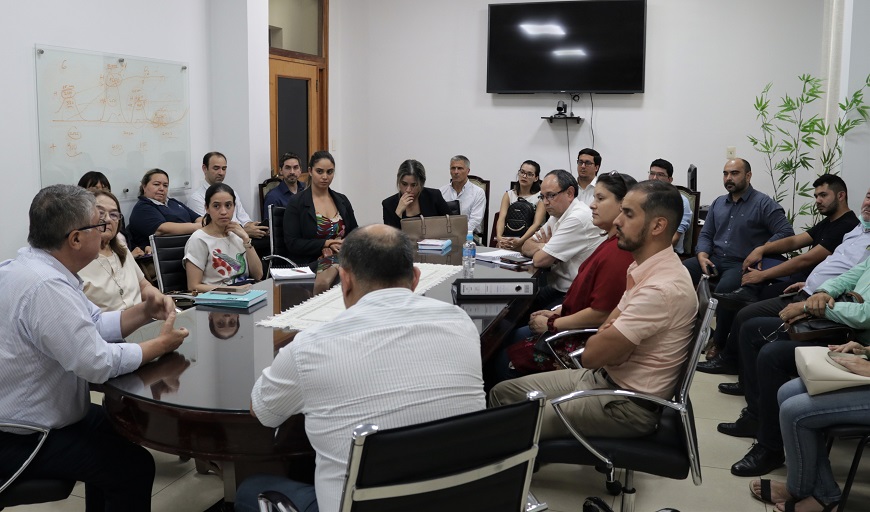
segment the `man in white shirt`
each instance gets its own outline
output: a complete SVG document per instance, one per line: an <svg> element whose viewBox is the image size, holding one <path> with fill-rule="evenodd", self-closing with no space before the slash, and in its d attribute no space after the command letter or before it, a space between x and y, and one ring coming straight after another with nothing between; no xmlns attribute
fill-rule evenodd
<svg viewBox="0 0 870 512"><path fill-rule="evenodd" d="M549 268L548 285L540 289L535 304L536 309L544 309L560 304L576 275L581 264L605 238L600 229L593 225L591 208L576 197L578 186L577 181L566 170L554 170L547 174L542 183L539 197L550 217L540 230L523 244L521 251L523 255L532 258L534 266L538 268Z"/></svg>
<svg viewBox="0 0 870 512"><path fill-rule="evenodd" d="M142 364L178 348L188 331L174 328L175 310L173 301L152 287L143 292L143 302L125 310L103 313L85 297L78 272L97 257L106 221L101 219L92 193L72 185L52 185L38 192L30 207L29 247L20 249L17 258L0 263L0 376L0 418L17 423L38 425L52 429L36 458L29 465L23 477L84 481L87 510L149 511L155 468L153 459L147 450L124 439L114 430L102 408L90 401L89 383L99 383L137 369ZM0 430L0 476L3 480L14 473L34 448L35 434L14 429ZM138 344L124 342L123 338L154 318L167 320L157 337Z"/></svg>
<svg viewBox="0 0 870 512"><path fill-rule="evenodd" d="M257 511L257 494L265 490L276 490L288 496L302 511L338 512L347 465L352 429L359 424L372 423L386 430L480 410L485 407L478 331L468 316L459 307L413 293L421 272L413 266L413 245L406 235L389 225L372 225L354 230L343 242L339 272L342 292L347 310L330 323L304 330L278 354L253 387L250 411L266 426L277 427L292 415L304 413L306 434L317 454L314 487L278 476L257 475L244 481L238 490L235 511Z"/></svg>
<svg viewBox="0 0 870 512"><path fill-rule="evenodd" d="M458 200L460 204L460 213L468 217L468 229L479 235L482 231L482 223L488 221L484 217L487 198L483 190L468 181L468 175L470 171L470 162L468 158L462 155L457 155L450 159L450 172L451 180L450 184L442 186L440 190L445 201L451 201Z"/></svg>
<svg viewBox="0 0 870 512"><path fill-rule="evenodd" d="M580 201L584 202L587 206L591 205L594 198L594 191L597 180L597 175L600 169L602 159L600 155L596 150L589 148L585 148L578 151L577 166L577 175L578 191L577 196Z"/></svg>
<svg viewBox="0 0 870 512"><path fill-rule="evenodd" d="M209 186L224 182L228 166L226 157L220 152L213 151L206 154L203 159L202 169L204 174L204 181L197 190L193 191L188 198L187 206L202 217L206 212L205 193ZM242 225L246 233L253 239L260 239L268 235L268 227L252 220L242 205L241 198L236 194L234 215L232 220Z"/></svg>

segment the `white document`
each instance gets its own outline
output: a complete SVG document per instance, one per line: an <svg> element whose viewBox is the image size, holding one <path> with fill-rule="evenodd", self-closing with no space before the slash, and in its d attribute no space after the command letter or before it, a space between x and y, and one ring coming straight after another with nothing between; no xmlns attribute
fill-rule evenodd
<svg viewBox="0 0 870 512"><path fill-rule="evenodd" d="M271 268L270 272L273 279L278 280L305 279L311 279L315 278L315 274L309 267L299 267L295 268Z"/></svg>

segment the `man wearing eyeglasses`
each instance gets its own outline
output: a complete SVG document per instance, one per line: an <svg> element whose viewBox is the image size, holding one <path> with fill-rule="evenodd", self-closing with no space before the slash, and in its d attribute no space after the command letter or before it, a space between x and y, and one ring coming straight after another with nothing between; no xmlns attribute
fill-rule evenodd
<svg viewBox="0 0 870 512"><path fill-rule="evenodd" d="M683 206L683 216L674 236L673 244L675 252L682 254L684 253L685 235L691 223L693 213L688 200L682 193L681 195ZM668 161L660 158L655 160L650 164L649 179L669 183L673 183L673 165Z"/></svg>
<svg viewBox="0 0 870 512"><path fill-rule="evenodd" d="M599 171L602 159L600 155L596 150L589 148L584 148L579 151L577 159L577 175L578 191L577 198L588 206L591 205L594 198L594 191L597 180L597 175Z"/></svg>
<svg viewBox="0 0 870 512"><path fill-rule="evenodd" d="M544 309L560 304L583 262L604 239L599 229L593 225L591 208L577 198L578 186L577 181L566 170L554 170L547 174L542 183L539 197L550 217L540 230L523 244L521 251L524 256L532 258L533 265L537 268L549 268L548 284L540 289L534 306L537 310Z"/></svg>
<svg viewBox="0 0 870 512"><path fill-rule="evenodd" d="M143 302L124 311L103 313L85 297L77 272L97 257L106 222L100 220L94 196L85 189L68 185L52 185L40 191L30 205L29 247L20 249L16 258L0 264L0 341L0 417L14 423L37 425L52 429L38 455L27 468L27 477L84 481L87 509L149 511L155 466L149 451L124 439L115 431L101 407L91 403L88 382L99 383L137 369L144 363L176 349L187 335L186 329L174 329L175 310L173 301L155 290L143 294ZM36 439L18 429L0 430L0 476L12 475L32 451ZM167 320L156 338L137 344L125 343L123 338L154 318Z"/></svg>
<svg viewBox="0 0 870 512"><path fill-rule="evenodd" d="M302 171L299 156L294 153L284 153L279 160L279 175L282 181L274 188L267 193L264 199L262 220L268 222L268 216L269 206L273 205L277 207L285 207L293 195L304 190L306 186L305 182L299 181Z"/></svg>

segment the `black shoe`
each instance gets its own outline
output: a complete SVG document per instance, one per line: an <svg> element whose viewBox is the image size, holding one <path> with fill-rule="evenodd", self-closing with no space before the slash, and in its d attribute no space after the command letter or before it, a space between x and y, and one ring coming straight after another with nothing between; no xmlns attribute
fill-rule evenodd
<svg viewBox="0 0 870 512"><path fill-rule="evenodd" d="M729 309L740 309L759 300L756 294L744 287L740 287L733 291L726 293L714 293L713 295L719 302L719 306Z"/></svg>
<svg viewBox="0 0 870 512"><path fill-rule="evenodd" d="M741 382L737 381L739 382L733 383L728 382L724 383L720 383L718 386L719 393L720 392L727 395L740 396L744 396L744 388Z"/></svg>
<svg viewBox="0 0 870 512"><path fill-rule="evenodd" d="M757 433L759 424L757 419L750 417L745 407L741 412L740 417L733 423L720 423L717 427L717 431L724 434L735 437L755 438Z"/></svg>
<svg viewBox="0 0 870 512"><path fill-rule="evenodd" d="M712 374L721 374L736 375L739 373L736 365L726 362L724 358L719 354L709 360L697 363L697 371Z"/></svg>
<svg viewBox="0 0 870 512"><path fill-rule="evenodd" d="M731 473L736 476L747 477L765 475L782 466L785 460L783 450L774 451L755 443L745 457L731 466Z"/></svg>

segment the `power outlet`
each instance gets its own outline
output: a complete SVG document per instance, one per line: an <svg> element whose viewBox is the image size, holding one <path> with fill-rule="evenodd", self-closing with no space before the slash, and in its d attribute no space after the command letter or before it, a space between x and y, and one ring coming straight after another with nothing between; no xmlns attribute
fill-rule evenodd
<svg viewBox="0 0 870 512"><path fill-rule="evenodd" d="M732 159L736 158L736 147L734 146L728 146L726 149L726 158L728 159Z"/></svg>

